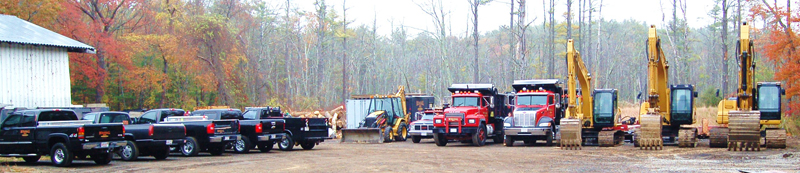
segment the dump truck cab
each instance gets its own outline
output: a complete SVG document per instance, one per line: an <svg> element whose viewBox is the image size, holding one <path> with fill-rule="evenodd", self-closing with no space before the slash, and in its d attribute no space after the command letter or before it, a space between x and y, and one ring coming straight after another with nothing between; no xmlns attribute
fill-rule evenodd
<svg viewBox="0 0 800 173"><path fill-rule="evenodd" d="M473 144L477 146L481 146L485 144L485 138L492 138L498 144L503 138L503 131L502 120L510 111L507 105L508 97L503 94L498 94L497 89L491 84L453 84L448 89L452 94L452 106L444 110L444 114L434 116L434 127L433 131L434 135L434 140L437 146L445 146L449 140L467 141L472 140Z"/></svg>
<svg viewBox="0 0 800 173"><path fill-rule="evenodd" d="M554 137L555 127L564 114L564 110L561 104L561 96L563 92L560 81L556 79L538 80L518 80L514 82L513 86L516 92L513 113L504 119L504 142L506 146L513 146L514 141L521 140L528 144L534 143L538 140L546 140L547 144L551 145Z"/></svg>

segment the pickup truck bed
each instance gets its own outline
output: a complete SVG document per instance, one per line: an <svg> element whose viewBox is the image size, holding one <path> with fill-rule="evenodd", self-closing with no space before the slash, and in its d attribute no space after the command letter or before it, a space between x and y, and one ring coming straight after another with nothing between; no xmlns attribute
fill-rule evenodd
<svg viewBox="0 0 800 173"><path fill-rule="evenodd" d="M92 112L84 115L83 120L90 120L94 123L102 124L105 123L123 123L126 129L125 138L127 145L120 150L117 154L124 160L128 161L135 160L140 156L152 156L157 160L162 160L167 158L169 154L169 148L179 146L184 143L186 134L186 129L184 125L180 124L131 124L130 116L124 112Z"/></svg>

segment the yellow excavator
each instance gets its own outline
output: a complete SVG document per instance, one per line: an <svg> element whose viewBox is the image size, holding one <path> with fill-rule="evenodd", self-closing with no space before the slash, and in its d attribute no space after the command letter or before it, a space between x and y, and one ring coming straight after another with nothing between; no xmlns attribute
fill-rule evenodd
<svg viewBox="0 0 800 173"><path fill-rule="evenodd" d="M723 127L714 128L710 130L710 147L726 147L730 150L736 151L753 150L761 150L760 141L763 134L764 137L766 148L786 148L786 130L779 127L781 123L782 114L781 107L781 97L785 92L781 87L781 83L777 82L755 82L755 69L753 43L749 34L750 25L744 22L741 27L737 50L739 66L739 83L736 97L729 99L720 101L718 105L717 119L717 123L723 125Z"/></svg>
<svg viewBox="0 0 800 173"><path fill-rule="evenodd" d="M669 85L668 62L661 48L660 42L655 25L650 25L647 43L648 75L647 95L646 102L641 103L639 118L640 128L634 135L634 145L643 149L647 149L662 150L665 140L669 143L674 143L676 136L679 140L677 144L681 147L696 147L697 143L697 129L689 126L695 122L694 109L694 100L697 94L694 90L694 86L685 84L673 85ZM669 138L664 139L665 136Z"/></svg>
<svg viewBox="0 0 800 173"><path fill-rule="evenodd" d="M593 89L591 81L591 76L585 66L580 54L574 47L573 40L569 39L567 43L568 82L568 103L565 118L561 119L560 124L560 132L561 140L560 145L562 149L581 149L582 144L595 143L602 147L615 146L623 143L625 133L614 127L620 126L619 117L621 113L617 104L617 89ZM578 101L578 82L582 92L591 92L591 94L580 94L580 101Z"/></svg>
<svg viewBox="0 0 800 173"><path fill-rule="evenodd" d="M369 105L365 119L360 122L358 128L354 129L341 129L342 135L341 142L364 143L379 143L395 141L405 141L408 135L408 127L409 113L406 112L406 96L403 85L400 85L396 94L386 95L373 95L369 97Z"/></svg>

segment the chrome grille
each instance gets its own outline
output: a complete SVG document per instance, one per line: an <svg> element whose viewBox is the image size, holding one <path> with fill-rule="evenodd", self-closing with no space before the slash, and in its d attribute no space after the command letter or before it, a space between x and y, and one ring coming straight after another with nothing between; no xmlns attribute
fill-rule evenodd
<svg viewBox="0 0 800 173"><path fill-rule="evenodd" d="M459 126L459 122L448 122L448 125L451 126Z"/></svg>
<svg viewBox="0 0 800 173"><path fill-rule="evenodd" d="M520 114L515 114L514 117L514 125L520 127L534 127L536 124L536 118L535 113L522 113Z"/></svg>
<svg viewBox="0 0 800 173"><path fill-rule="evenodd" d="M465 115L464 113L447 113L446 115L445 113L445 117L457 117L463 119Z"/></svg>
<svg viewBox="0 0 800 173"><path fill-rule="evenodd" d="M412 128L414 128L414 130L432 130L433 128L433 126L431 125L416 125Z"/></svg>

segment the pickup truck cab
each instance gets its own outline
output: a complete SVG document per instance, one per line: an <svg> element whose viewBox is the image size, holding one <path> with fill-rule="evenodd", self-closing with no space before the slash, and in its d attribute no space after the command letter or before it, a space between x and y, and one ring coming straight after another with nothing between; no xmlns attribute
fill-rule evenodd
<svg viewBox="0 0 800 173"><path fill-rule="evenodd" d="M185 143L178 148L183 155L188 156L195 156L201 151L206 151L213 155L220 155L224 152L226 144L242 139L239 133L239 122L236 120L209 120L204 117L195 117L185 116L185 111L181 109L168 108L162 109L155 109L145 112L134 124L183 124L186 129L186 137Z"/></svg>
<svg viewBox="0 0 800 173"><path fill-rule="evenodd" d="M249 151L257 146L261 152L269 152L273 147L275 142L281 140L285 135L285 121L282 119L261 119L261 117L257 117L256 112L249 112L245 117L239 109L207 109L205 110L199 110L192 112L191 116L204 116L211 120L232 119L239 121L241 129L240 128L241 139L231 143L234 150L239 153L248 153Z"/></svg>
<svg viewBox="0 0 800 173"><path fill-rule="evenodd" d="M433 138L433 117L438 114L443 114L443 109L429 109L420 113L421 115L418 119L417 121L411 122L409 126L410 126L409 135L412 139L412 143L419 143L423 139L429 139Z"/></svg>
<svg viewBox="0 0 800 173"><path fill-rule="evenodd" d="M13 112L0 123L0 157L21 157L27 162L36 162L44 155L49 155L54 166L70 166L74 159L86 159L88 155L96 163L102 165L108 164L112 158L112 154L128 143L124 139L125 129L122 123L94 124L90 121L80 121L74 111L70 110L48 109L34 109Z"/></svg>
<svg viewBox="0 0 800 173"><path fill-rule="evenodd" d="M117 123L123 123L126 130L124 136L127 143L117 154L125 161L137 160L138 156L152 156L157 160L163 160L167 158L170 152L169 148L179 146L184 143L186 134L186 129L184 125L180 124L131 124L131 119L128 113L120 112L107 111L105 112L94 112L85 114L82 120L89 120L96 124Z"/></svg>
<svg viewBox="0 0 800 173"><path fill-rule="evenodd" d="M298 145L307 150L313 149L313 147L326 139L331 139L328 137L329 123L327 118L297 118L289 116L284 116L279 107L253 107L246 109L248 110L244 113L245 117L263 119L276 119L285 121L285 128L284 130L285 136L278 144L279 149L285 151L289 151L293 150L293 147Z"/></svg>

